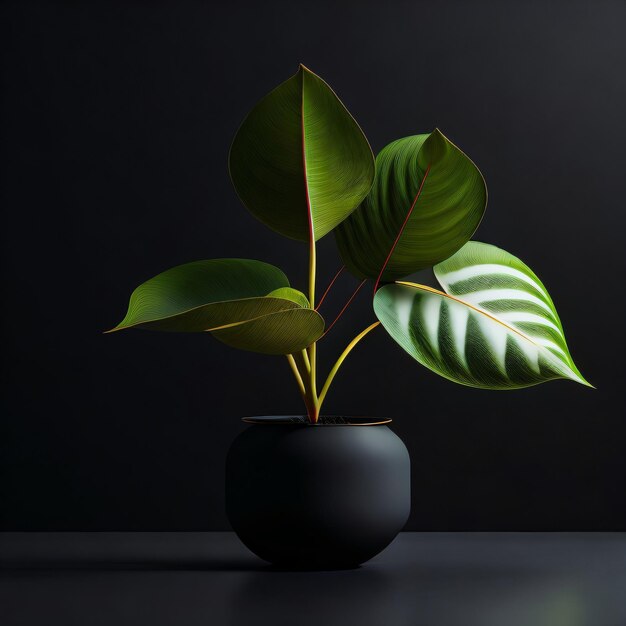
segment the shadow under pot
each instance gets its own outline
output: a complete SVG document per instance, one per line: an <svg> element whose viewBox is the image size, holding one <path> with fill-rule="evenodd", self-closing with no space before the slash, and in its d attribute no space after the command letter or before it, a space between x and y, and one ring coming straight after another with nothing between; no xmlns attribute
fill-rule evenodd
<svg viewBox="0 0 626 626"><path fill-rule="evenodd" d="M314 426L301 416L266 416L243 419L250 425L233 442L228 453L226 467L226 510L231 525L242 542L259 557L278 566L297 568L350 568L366 562L385 548L396 536L406 523L410 510L410 459L405 444L386 426L391 420L367 418L321 417Z"/></svg>

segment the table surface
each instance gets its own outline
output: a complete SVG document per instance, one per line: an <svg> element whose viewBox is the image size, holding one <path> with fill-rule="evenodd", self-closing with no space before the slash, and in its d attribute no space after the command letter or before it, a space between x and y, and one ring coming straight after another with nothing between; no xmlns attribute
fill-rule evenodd
<svg viewBox="0 0 626 626"><path fill-rule="evenodd" d="M626 626L626 533L402 533L381 555L359 568L345 571L301 572L275 570L248 552L232 533L121 533L0 533L0 623L4 626L39 624L48 626L172 624L209 626L271 624L275 626L353 626Z"/></svg>

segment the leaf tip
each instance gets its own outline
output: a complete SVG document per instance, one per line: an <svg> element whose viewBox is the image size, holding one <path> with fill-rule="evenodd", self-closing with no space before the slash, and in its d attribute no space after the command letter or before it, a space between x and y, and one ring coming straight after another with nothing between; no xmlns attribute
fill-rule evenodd
<svg viewBox="0 0 626 626"><path fill-rule="evenodd" d="M133 327L136 324L132 320L128 320L128 315L123 319L115 326L107 330L102 331L102 334L109 334L117 332Z"/></svg>
<svg viewBox="0 0 626 626"><path fill-rule="evenodd" d="M579 380L576 382L580 382L579 383L594 390L597 390L596 386L595 386L589 382L583 377L581 376Z"/></svg>
<svg viewBox="0 0 626 626"><path fill-rule="evenodd" d="M445 138L445 136L439 128L440 127L435 127L432 132L431 134L436 136L439 137Z"/></svg>
<svg viewBox="0 0 626 626"><path fill-rule="evenodd" d="M577 368L574 367L572 370L573 376L568 376L568 379L595 390L596 388L594 385L587 381Z"/></svg>

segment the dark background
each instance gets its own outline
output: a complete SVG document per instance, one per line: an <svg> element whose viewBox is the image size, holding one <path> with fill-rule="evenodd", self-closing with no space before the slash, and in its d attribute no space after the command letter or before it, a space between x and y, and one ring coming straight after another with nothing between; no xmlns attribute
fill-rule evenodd
<svg viewBox="0 0 626 626"><path fill-rule="evenodd" d="M545 282L563 319L573 357L596 391L563 380L516 392L486 392L454 385L416 364L380 329L366 339L348 359L326 403L328 412L390 416L412 454L414 502L409 530L626 529L626 424L624 414L624 185L626 6L623 2L384 2L373 3L271 2L8 4L3 5L1 149L2 159L2 405L0 423L0 527L4 529L224 529L223 468L227 448L241 428L240 416L302 411L285 359L233 351L207 336L135 332L101 335L123 316L129 294L137 284L172 265L203 258L236 256L262 259L286 269L296 287L305 288L306 246L280 238L246 213L231 188L226 165L230 141L244 115L259 98L305 63L333 86L364 129L376 152L393 139L439 127L477 162L488 183L491 201L477 237L521 256ZM374 318L365 292L320 347L323 371L351 337ZM340 265L331 236L320 242L320 291ZM324 309L331 319L357 283L345 275Z"/></svg>

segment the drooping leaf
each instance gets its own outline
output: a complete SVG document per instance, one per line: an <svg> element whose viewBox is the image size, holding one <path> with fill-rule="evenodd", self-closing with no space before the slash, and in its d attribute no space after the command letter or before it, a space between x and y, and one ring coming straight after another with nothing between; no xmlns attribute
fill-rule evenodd
<svg viewBox="0 0 626 626"><path fill-rule="evenodd" d="M234 348L267 354L279 355L296 353L302 350L320 338L324 330L324 320L317 312L309 308L297 308L292 309L262 316L247 322L212 331L213 336L224 343Z"/></svg>
<svg viewBox="0 0 626 626"><path fill-rule="evenodd" d="M449 257L469 240L481 221L487 203L487 191L483 177L474 163L439 131L435 130L430 135L416 135L395 141L384 148L376 158L376 176L371 190L364 202L335 230L339 251L346 266L356 277L376 279L384 268L381 277L383 281L391 281L431 266Z"/></svg>
<svg viewBox="0 0 626 626"><path fill-rule="evenodd" d="M282 298L296 303L303 308L310 308L310 304L308 299L305 294L298 290L288 287L282 287L271 292L267 295L270 297Z"/></svg>
<svg viewBox="0 0 626 626"><path fill-rule="evenodd" d="M286 308L295 308L293 303L284 304L281 300L263 298L270 292L276 289L289 286L289 281L281 270L269 264L254 260L242 259L214 259L193 262L174 267L148 280L136 288L131 295L127 315L112 331L138 326L149 329L183 332L201 332L211 328L233 323Z"/></svg>
<svg viewBox="0 0 626 626"><path fill-rule="evenodd" d="M395 341L420 363L440 375L460 384L487 389L511 389L524 387L559 378L569 379L589 386L574 364L565 341L560 321L548 293L532 271L517 258L493 246L471 242L449 260L436 267L436 275L450 293L444 293L430 287L403 282L384 286L375 294L374 307L377 317Z"/></svg>
<svg viewBox="0 0 626 626"><path fill-rule="evenodd" d="M296 74L271 92L256 105L245 119L234 138L229 157L230 174L238 195L250 212L271 228L287 237L307 241L311 238L318 240L338 225L357 207L370 189L374 174L374 159L367 140L356 122L329 86L319 77L302 65Z"/></svg>
<svg viewBox="0 0 626 626"><path fill-rule="evenodd" d="M127 315L113 331L136 327L154 330L185 332L210 332L218 339L236 348L270 354L288 354L302 350L322 335L325 321L318 313L310 309L305 295L289 286L287 278L278 268L258 261L241 259L216 259L190 263L170 269L140 285L132 294Z"/></svg>

